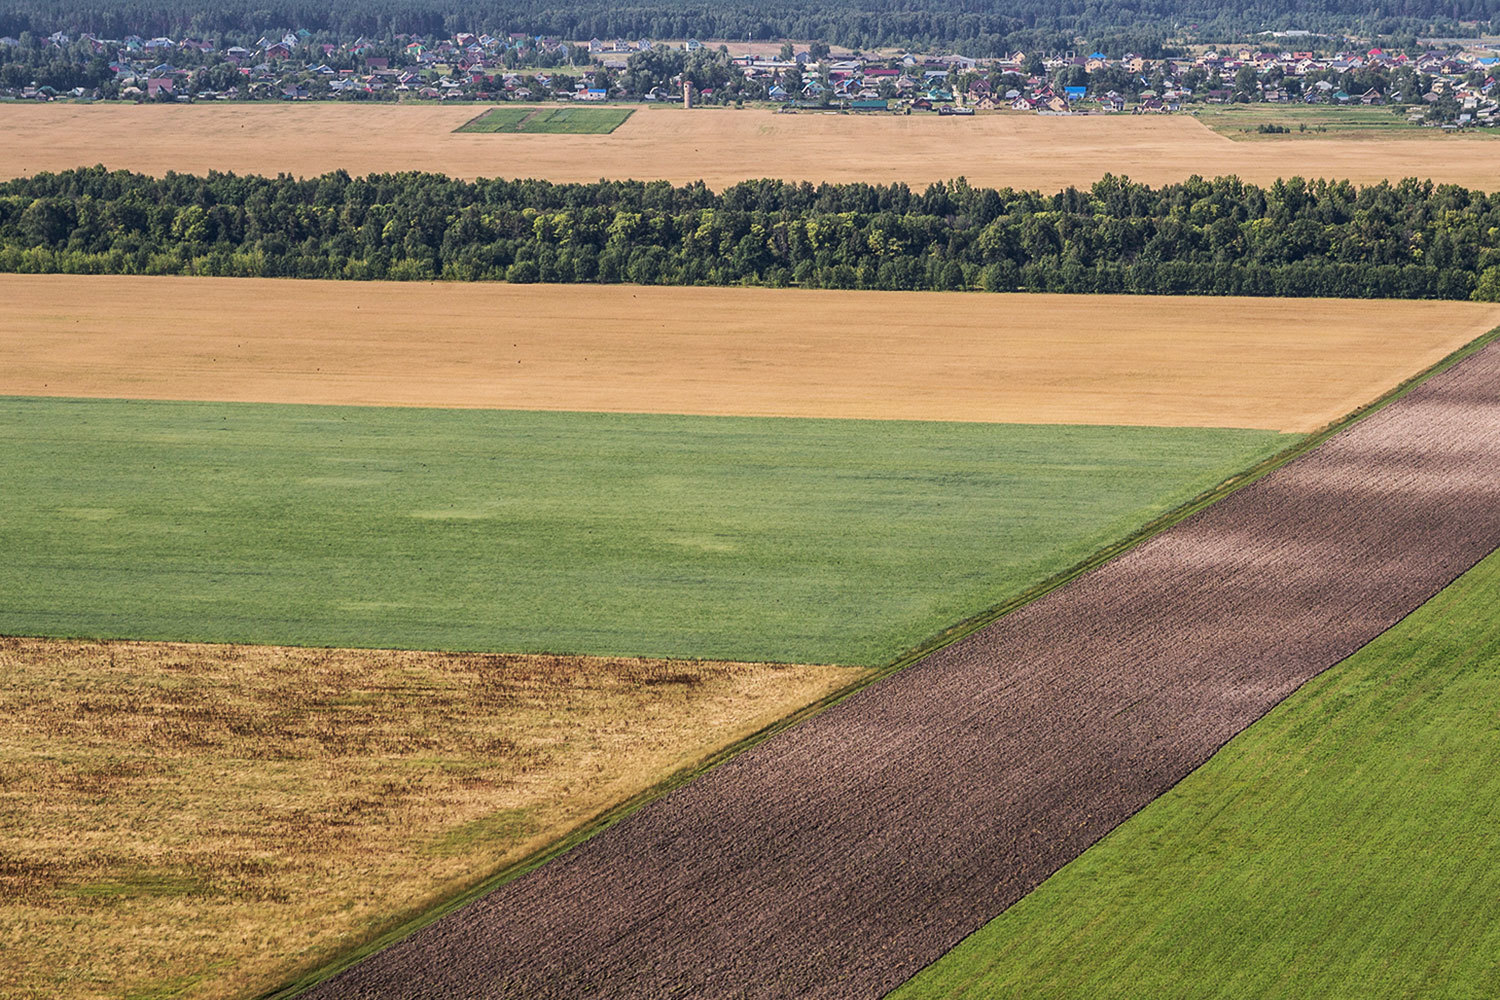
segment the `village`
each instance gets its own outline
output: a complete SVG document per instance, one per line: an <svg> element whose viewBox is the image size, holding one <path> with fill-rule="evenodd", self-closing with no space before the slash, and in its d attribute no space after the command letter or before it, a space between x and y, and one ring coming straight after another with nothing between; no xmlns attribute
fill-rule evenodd
<svg viewBox="0 0 1500 1000"><path fill-rule="evenodd" d="M1137 54L1015 52L1003 57L979 59L957 54L837 51L824 44L727 44L618 39L575 41L516 33L327 41L304 30L260 37L251 44L224 44L224 40L52 35L48 39L0 37L0 100L233 101L237 100L600 101L684 102L694 106L766 103L791 111L834 110L854 113L929 112L956 115L1003 110L1047 114L1168 113L1214 104L1397 106L1409 121L1449 129L1492 126L1500 109L1500 50L1478 44L1399 50L1376 47L1331 51L1315 48L1316 37L1297 31L1262 48L1210 46L1189 56L1151 59Z"/></svg>

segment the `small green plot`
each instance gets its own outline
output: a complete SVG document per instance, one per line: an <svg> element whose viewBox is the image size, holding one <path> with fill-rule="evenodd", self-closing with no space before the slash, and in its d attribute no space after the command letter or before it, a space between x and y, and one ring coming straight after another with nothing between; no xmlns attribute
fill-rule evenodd
<svg viewBox="0 0 1500 1000"><path fill-rule="evenodd" d="M1249 104L1205 105L1194 109L1193 114L1200 122L1221 135L1240 141L1283 141L1334 137L1407 138L1426 136L1440 139L1444 133L1438 129L1426 129L1407 118L1408 108L1376 105L1372 106L1312 105L1256 103ZM1480 129L1475 134L1490 135L1494 130Z"/></svg>
<svg viewBox="0 0 1500 1000"><path fill-rule="evenodd" d="M536 113L536 109L524 107L514 108L505 107L488 110L456 129L457 132L479 133L517 132L523 122Z"/></svg>
<svg viewBox="0 0 1500 1000"><path fill-rule="evenodd" d="M633 113L633 109L609 107L517 108L492 108L455 130L459 132L481 133L572 134L610 134Z"/></svg>

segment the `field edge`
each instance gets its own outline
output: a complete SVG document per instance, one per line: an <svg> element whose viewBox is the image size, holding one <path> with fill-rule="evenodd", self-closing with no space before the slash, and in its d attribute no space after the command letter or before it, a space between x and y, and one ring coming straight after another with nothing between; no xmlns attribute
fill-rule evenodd
<svg viewBox="0 0 1500 1000"><path fill-rule="evenodd" d="M390 928L345 955L255 997L255 1000L290 1000L360 961L592 838L657 799L745 751L851 697L871 685L972 634L1121 555L1313 449L1336 434L1398 400L1435 375L1445 371L1500 338L1498 326L1403 381L1381 395L1185 503L1152 520L1124 538L1106 546L1079 563L1005 601L950 626L881 667L871 668L863 677L689 767L583 823L563 839L488 876L463 893L415 915L398 915Z"/></svg>

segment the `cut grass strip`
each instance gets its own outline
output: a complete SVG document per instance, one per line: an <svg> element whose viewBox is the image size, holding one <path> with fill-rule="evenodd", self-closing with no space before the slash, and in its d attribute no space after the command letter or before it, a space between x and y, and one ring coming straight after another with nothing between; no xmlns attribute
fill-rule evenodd
<svg viewBox="0 0 1500 1000"><path fill-rule="evenodd" d="M897 1000L1017 997L1478 997L1500 995L1500 923L1494 919L1500 884L1500 724L1500 634L1493 610L1500 605L1500 560L1494 554L1374 643L1311 682L1225 747L1211 761L892 995Z"/></svg>
<svg viewBox="0 0 1500 1000"><path fill-rule="evenodd" d="M1259 431L882 422L29 399L0 400L0 470L12 500L0 514L0 633L280 644L673 656L783 662L887 663L944 628L1017 595L1297 439Z"/></svg>

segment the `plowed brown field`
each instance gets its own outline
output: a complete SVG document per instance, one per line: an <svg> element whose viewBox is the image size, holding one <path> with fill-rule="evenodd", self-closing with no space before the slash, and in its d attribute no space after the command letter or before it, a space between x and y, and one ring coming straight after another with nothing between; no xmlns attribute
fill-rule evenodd
<svg viewBox="0 0 1500 1000"><path fill-rule="evenodd" d="M1323 138L1237 144L1185 116L1098 116L1063 118L997 113L964 118L780 114L765 110L643 108L608 136L456 134L452 131L483 109L475 106L358 106L324 103L293 105L0 105L0 176L17 176L100 163L152 173L228 170L244 173L314 175L341 168L356 174L423 169L463 177L536 177L559 181L594 181L601 177L707 183L716 189L749 178L925 184L964 175L974 184L1055 190L1068 185L1086 186L1108 172L1157 185L1190 177L1234 174L1259 183L1290 175L1347 178L1361 183L1415 176L1491 190L1500 176L1500 142L1484 137L1418 133L1409 138Z"/></svg>
<svg viewBox="0 0 1500 1000"><path fill-rule="evenodd" d="M1221 426L1306 431L1327 424L1499 323L1500 307L1473 303L861 292L746 289L321 282L232 279L2 275L0 281L0 394L862 418L1180 426Z"/></svg>
<svg viewBox="0 0 1500 1000"><path fill-rule="evenodd" d="M746 753L646 808L570 853L440 920L314 990L315 998L432 997L638 998L879 997L940 955L1189 772L1303 682L1352 653L1483 558L1500 540L1500 345L1493 344L1293 462L1113 562Z"/></svg>

